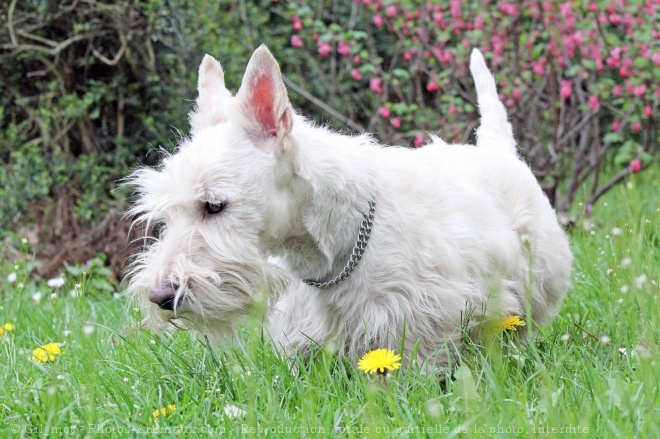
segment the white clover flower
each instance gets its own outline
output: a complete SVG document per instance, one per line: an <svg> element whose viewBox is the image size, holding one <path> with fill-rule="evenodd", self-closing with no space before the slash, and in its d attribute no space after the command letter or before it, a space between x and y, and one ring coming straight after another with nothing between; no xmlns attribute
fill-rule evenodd
<svg viewBox="0 0 660 439"><path fill-rule="evenodd" d="M619 236L623 233L622 229L618 227L613 227L610 232L612 236Z"/></svg>
<svg viewBox="0 0 660 439"><path fill-rule="evenodd" d="M89 325L84 325L82 331L83 329L83 334L87 335L88 336L94 333L95 329L94 325L88 324Z"/></svg>
<svg viewBox="0 0 660 439"><path fill-rule="evenodd" d="M63 286L65 282L65 279L61 277L55 277L57 278L52 278L47 281L47 285L52 288L58 288Z"/></svg>
<svg viewBox="0 0 660 439"><path fill-rule="evenodd" d="M623 258L620 263L621 267L625 268L631 265L632 261L631 258L627 257L625 258Z"/></svg>
<svg viewBox="0 0 660 439"><path fill-rule="evenodd" d="M611 339L609 336L605 335L601 336L600 339L599 339L601 343L606 344L606 345L610 343Z"/></svg>
<svg viewBox="0 0 660 439"><path fill-rule="evenodd" d="M9 283L13 283L15 282L17 278L17 275L14 271L7 276L7 280Z"/></svg>
<svg viewBox="0 0 660 439"><path fill-rule="evenodd" d="M645 274L641 274L641 275L635 278L635 285L638 289L643 287L641 286L643 286L647 279L646 275Z"/></svg>
<svg viewBox="0 0 660 439"><path fill-rule="evenodd" d="M31 297L35 304L39 304L41 300L42 296L41 292L35 292Z"/></svg>

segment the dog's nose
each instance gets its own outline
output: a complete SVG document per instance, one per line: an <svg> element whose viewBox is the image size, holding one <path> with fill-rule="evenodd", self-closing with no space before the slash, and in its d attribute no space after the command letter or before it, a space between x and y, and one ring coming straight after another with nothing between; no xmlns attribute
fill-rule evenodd
<svg viewBox="0 0 660 439"><path fill-rule="evenodd" d="M178 289L178 285L174 285L168 282L163 285L160 289L152 290L149 296L149 300L153 303L159 306L162 310L174 311L175 296Z"/></svg>

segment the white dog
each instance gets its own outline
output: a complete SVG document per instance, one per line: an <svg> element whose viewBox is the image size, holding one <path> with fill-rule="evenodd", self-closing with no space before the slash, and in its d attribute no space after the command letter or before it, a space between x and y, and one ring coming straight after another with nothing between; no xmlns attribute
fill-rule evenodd
<svg viewBox="0 0 660 439"><path fill-rule="evenodd" d="M479 50L472 53L471 63L482 120L477 133L477 145L450 145L437 138L420 149L384 147L367 135L346 136L315 125L293 112L277 62L264 45L253 53L236 97L225 88L222 66L207 54L199 69L197 108L191 114L192 134L158 169L140 168L129 181L136 188L137 200L129 213L147 224L161 227L161 234L138 258L131 269L129 290L140 298L154 321L173 321L212 336L230 331L239 317L249 313L260 293L269 290L268 330L275 341L289 353L314 343L334 345L339 352L355 359L373 348L404 348L404 357L415 351L419 362L431 359L433 368L447 364L447 353L461 347L465 330L486 321L516 315L543 325L554 315L568 287L572 260L570 248L553 210L527 165L518 159L512 131L492 77ZM282 264L268 262L271 255L281 255Z"/></svg>

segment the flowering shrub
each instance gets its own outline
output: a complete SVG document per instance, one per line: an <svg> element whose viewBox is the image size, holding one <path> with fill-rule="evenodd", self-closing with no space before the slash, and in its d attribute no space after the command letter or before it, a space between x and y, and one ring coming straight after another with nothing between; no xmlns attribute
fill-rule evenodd
<svg viewBox="0 0 660 439"><path fill-rule="evenodd" d="M113 192L117 181L138 163L154 164L159 154L149 153L154 147L175 148L178 133L188 131L187 114L195 101L197 68L205 52L221 60L229 89L236 91L251 51L265 42L280 62L294 107L320 121L332 119L334 127L373 132L381 142L416 147L428 141L426 130L451 142L469 141L478 122L473 85L468 69L470 49L480 47L494 71L521 149L552 201L560 210L568 210L578 190L590 182L591 203L628 173L645 171L657 150L660 64L660 0L477 1L365 0L325 2L317 0L260 0L253 2L186 0L128 0L124 3L11 1L4 15L6 26L0 27L0 195L0 232L19 225L37 224L40 259L49 261L42 276L53 276L62 260L82 262L101 252L114 256L110 260L117 274L125 258L122 225L119 220L124 194ZM615 177L603 183L602 171Z"/></svg>
<svg viewBox="0 0 660 439"><path fill-rule="evenodd" d="M360 0L320 10L310 1L287 1L283 15L291 15L291 44L298 54L303 48L309 56L280 56L285 72L295 70L305 89L323 100L327 114L329 107L344 116L340 120L355 129L373 131L381 141L412 146L424 144L424 131L437 132L448 141L468 142L477 124L476 103L468 67L471 48L481 48L498 80L501 99L507 106L521 152L530 163L554 205L566 211L583 182L594 182L592 201L613 182L600 186L599 172L607 159L626 170L637 171L650 162L658 143L657 113L660 100L660 27L660 0L569 1L447 1L443 2Z"/></svg>

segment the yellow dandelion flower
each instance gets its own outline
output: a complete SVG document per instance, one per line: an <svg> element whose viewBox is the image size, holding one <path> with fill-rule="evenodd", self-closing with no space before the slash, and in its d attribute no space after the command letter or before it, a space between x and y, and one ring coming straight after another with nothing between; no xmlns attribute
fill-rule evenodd
<svg viewBox="0 0 660 439"><path fill-rule="evenodd" d="M155 410L152 415L154 419L158 419L160 416L165 417L172 413L176 410L176 406L174 404L170 404L166 407L165 407Z"/></svg>
<svg viewBox="0 0 660 439"><path fill-rule="evenodd" d="M401 365L401 356L394 353L394 351L387 349L376 349L369 352L360 359L358 363L358 369L363 371L366 373L373 373L377 371L382 374L387 370L387 371L399 369Z"/></svg>
<svg viewBox="0 0 660 439"><path fill-rule="evenodd" d="M5 332L13 331L14 329L14 325L10 323L4 323L0 329L0 336L4 335Z"/></svg>
<svg viewBox="0 0 660 439"><path fill-rule="evenodd" d="M32 357L32 361L39 363L44 363L51 362L55 361L57 355L61 355L62 351L57 343L49 343L44 345L33 350Z"/></svg>
<svg viewBox="0 0 660 439"><path fill-rule="evenodd" d="M503 331L507 331L509 330L516 331L518 327L522 326L526 326L525 321L518 316L513 316L503 317L502 319L501 326Z"/></svg>

